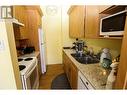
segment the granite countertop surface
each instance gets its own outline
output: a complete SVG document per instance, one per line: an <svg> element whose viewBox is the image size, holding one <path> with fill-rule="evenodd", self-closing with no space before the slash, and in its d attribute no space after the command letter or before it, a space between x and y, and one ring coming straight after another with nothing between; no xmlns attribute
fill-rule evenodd
<svg viewBox="0 0 127 95"><path fill-rule="evenodd" d="M98 64L100 63L90 64L82 64L75 60L70 54L75 52L74 51L70 49L63 49L63 50L65 53L76 66L78 69L86 78L91 84L95 89L105 89L106 84L108 76L110 72L110 70L107 70L103 68Z"/></svg>
<svg viewBox="0 0 127 95"><path fill-rule="evenodd" d="M40 53L39 51L35 51L32 53L26 54L19 56L22 57L38 57Z"/></svg>

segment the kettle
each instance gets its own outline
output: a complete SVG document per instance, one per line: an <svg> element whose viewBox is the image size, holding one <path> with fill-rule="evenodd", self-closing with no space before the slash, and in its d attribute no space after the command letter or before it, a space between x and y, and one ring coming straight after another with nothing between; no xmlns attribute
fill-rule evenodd
<svg viewBox="0 0 127 95"><path fill-rule="evenodd" d="M110 51L108 48L104 48L102 51L102 53L100 57L100 63L102 67L106 68L110 68L110 66L112 62L111 60L112 60L111 56Z"/></svg>

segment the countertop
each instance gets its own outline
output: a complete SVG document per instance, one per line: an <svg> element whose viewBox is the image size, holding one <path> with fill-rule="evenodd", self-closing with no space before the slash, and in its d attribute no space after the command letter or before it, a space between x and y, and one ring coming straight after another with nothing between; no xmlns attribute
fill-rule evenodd
<svg viewBox="0 0 127 95"><path fill-rule="evenodd" d="M39 51L35 51L35 52L28 54L21 55L20 57L38 57L40 53Z"/></svg>
<svg viewBox="0 0 127 95"><path fill-rule="evenodd" d="M75 52L74 51L70 49L63 49L63 50L65 53L75 65L78 69L87 79L95 89L105 89L106 84L108 75L109 75L110 71L103 68L98 64L100 63L90 64L82 64L75 60L70 54Z"/></svg>

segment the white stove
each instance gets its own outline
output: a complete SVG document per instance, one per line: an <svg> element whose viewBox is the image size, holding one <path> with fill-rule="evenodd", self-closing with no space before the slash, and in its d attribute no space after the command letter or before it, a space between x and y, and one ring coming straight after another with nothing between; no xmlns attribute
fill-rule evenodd
<svg viewBox="0 0 127 95"><path fill-rule="evenodd" d="M20 65L25 66L25 68L21 70L20 69L20 74L23 75L24 75L30 71L32 67L33 67L37 64L36 60L37 61L36 57L19 57L18 60L21 59L23 61L19 61L19 66L22 66ZM27 60L27 61L24 59L30 59L32 60Z"/></svg>
<svg viewBox="0 0 127 95"><path fill-rule="evenodd" d="M19 57L18 59L20 72L22 83L23 89L34 89L38 88L39 84L38 69L37 62L38 62L36 57Z"/></svg>

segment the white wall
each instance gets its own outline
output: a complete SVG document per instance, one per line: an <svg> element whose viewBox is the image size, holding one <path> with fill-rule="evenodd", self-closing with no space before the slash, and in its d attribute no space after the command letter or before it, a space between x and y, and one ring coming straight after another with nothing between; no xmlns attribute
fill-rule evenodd
<svg viewBox="0 0 127 95"><path fill-rule="evenodd" d="M71 47L73 42L74 42L75 39L70 39L69 36L69 17L67 13L67 12L70 7L70 5L64 5L66 6L62 6L62 46L65 47L71 46L69 47Z"/></svg>
<svg viewBox="0 0 127 95"><path fill-rule="evenodd" d="M43 12L42 23L42 27L45 33L46 43L47 60L47 64L53 64L62 63L62 47L65 46L72 46L73 41L74 40L69 38L69 17L67 13L68 9L69 9L70 5L67 5L63 6L56 6L57 8L57 13L53 15L51 11L46 12L47 8L47 6L42 6L41 8Z"/></svg>
<svg viewBox="0 0 127 95"><path fill-rule="evenodd" d="M41 7L43 12L42 23L42 27L45 33L46 43L47 60L47 64L55 64L62 63L62 39L61 35L62 37L61 26L61 6L54 6L56 7L56 11L58 11L54 14L53 15L53 11L47 11L47 6L43 6Z"/></svg>
<svg viewBox="0 0 127 95"><path fill-rule="evenodd" d="M4 42L5 48L2 50L0 50L0 89L16 89L16 84L14 75L13 70L11 58L10 53L8 40L7 35L5 24L6 23L0 22L0 40L3 40Z"/></svg>

